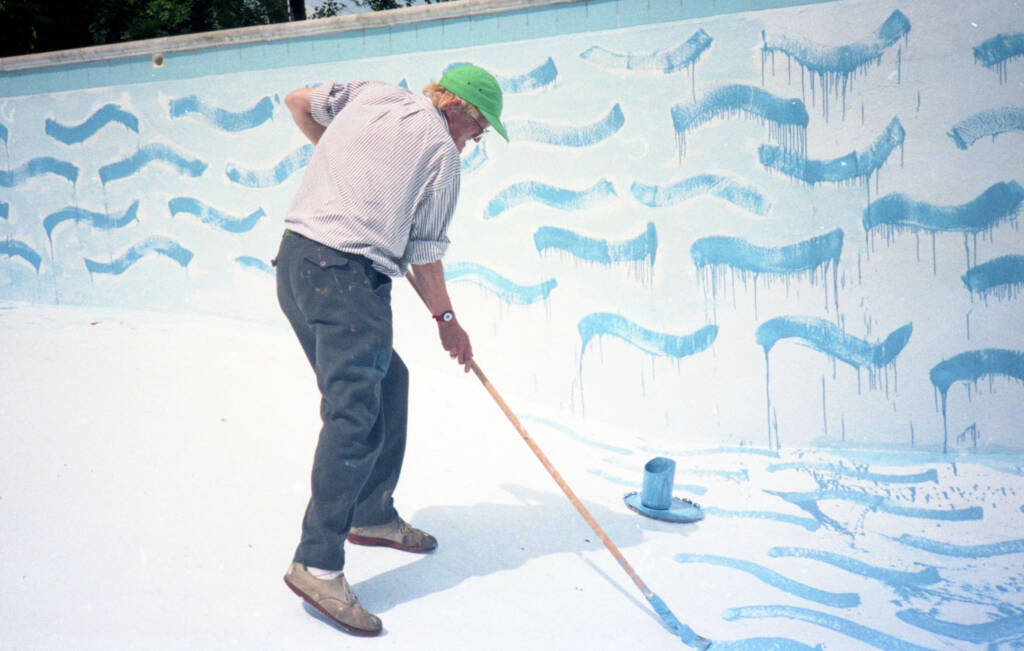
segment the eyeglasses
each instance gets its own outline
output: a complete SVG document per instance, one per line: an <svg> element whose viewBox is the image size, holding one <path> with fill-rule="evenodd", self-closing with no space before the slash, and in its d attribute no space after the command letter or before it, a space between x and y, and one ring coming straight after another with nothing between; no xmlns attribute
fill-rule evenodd
<svg viewBox="0 0 1024 651"><path fill-rule="evenodd" d="M487 133L490 126L489 122L484 117L483 123L477 118L474 117L472 118L480 130L480 132L477 136L473 138L474 141L479 142L480 138Z"/></svg>

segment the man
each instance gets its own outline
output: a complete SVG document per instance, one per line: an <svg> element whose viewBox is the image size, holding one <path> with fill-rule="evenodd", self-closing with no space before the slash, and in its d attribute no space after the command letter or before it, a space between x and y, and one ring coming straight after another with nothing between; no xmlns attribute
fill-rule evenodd
<svg viewBox="0 0 1024 651"><path fill-rule="evenodd" d="M502 93L493 76L477 66L466 65L453 68L417 95L386 83L357 81L296 90L284 100L299 128L316 146L298 192L285 218L286 229L276 261L279 302L313 367L322 396L321 415L323 423L312 467L312 496L303 519L301 540L284 581L293 591L351 633L372 637L382 630L381 620L363 609L344 578L344 541L421 553L435 550L438 541L400 518L391 499L402 465L406 433L408 370L392 347L391 278L404 275L411 265L414 282L435 318L443 348L469 371L473 353L468 336L455 317L446 289L441 260L449 243L446 233L460 189L460 154L468 141L478 141L490 125L508 140L500 120Z"/></svg>

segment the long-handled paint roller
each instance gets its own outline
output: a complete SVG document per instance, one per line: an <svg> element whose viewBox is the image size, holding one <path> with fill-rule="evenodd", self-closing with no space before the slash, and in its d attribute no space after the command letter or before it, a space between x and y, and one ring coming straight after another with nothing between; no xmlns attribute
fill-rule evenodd
<svg viewBox="0 0 1024 651"><path fill-rule="evenodd" d="M678 636L689 646L703 650L711 646L711 641L697 634L675 616L662 599L647 586L578 498L530 435L476 363L471 360L471 369L554 480L573 505L646 598L668 629ZM426 305L426 301L413 274L410 272L405 276Z"/></svg>

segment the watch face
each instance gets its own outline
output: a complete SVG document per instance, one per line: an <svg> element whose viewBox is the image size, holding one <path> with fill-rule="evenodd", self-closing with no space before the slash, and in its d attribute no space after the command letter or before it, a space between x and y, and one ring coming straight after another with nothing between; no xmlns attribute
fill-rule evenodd
<svg viewBox="0 0 1024 651"><path fill-rule="evenodd" d="M442 316L443 321L448 322L453 320L454 316L452 312L450 311L446 311Z"/></svg>

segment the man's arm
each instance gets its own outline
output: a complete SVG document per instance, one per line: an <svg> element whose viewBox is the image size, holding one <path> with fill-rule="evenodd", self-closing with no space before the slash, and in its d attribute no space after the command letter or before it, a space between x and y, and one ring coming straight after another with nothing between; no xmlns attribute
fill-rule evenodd
<svg viewBox="0 0 1024 651"><path fill-rule="evenodd" d="M314 88L303 88L290 92L285 99L285 105L290 111L295 122L306 137L315 145L327 128L314 120L312 116L311 98Z"/></svg>
<svg viewBox="0 0 1024 651"><path fill-rule="evenodd" d="M433 316L452 310L452 305L446 289L442 263L439 261L422 265L412 264L413 276L411 280ZM472 359L472 349L468 335L455 318L450 321L437 323L442 345L446 351L464 367L466 372L470 371Z"/></svg>

